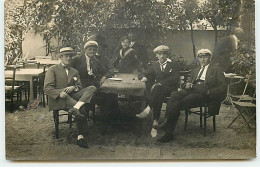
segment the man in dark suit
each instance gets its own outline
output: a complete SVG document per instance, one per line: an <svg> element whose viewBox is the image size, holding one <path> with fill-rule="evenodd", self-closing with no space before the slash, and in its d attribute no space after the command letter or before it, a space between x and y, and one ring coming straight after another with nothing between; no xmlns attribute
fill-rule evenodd
<svg viewBox="0 0 260 173"><path fill-rule="evenodd" d="M158 126L158 122L162 105L164 101L165 97L169 96L172 91L176 91L178 89L179 83L179 74L180 72L178 63L170 59L169 58L169 47L168 47L164 45L160 45L153 50L156 55L158 59L158 61L148 68L146 71L139 75L139 79L144 82L146 82L148 78L153 81L153 86L151 87L150 96L148 100L148 106L142 113L135 115L140 118L145 118L149 113L152 108L153 112L153 126ZM153 127L151 133L152 137L156 137L157 135L157 130Z"/></svg>
<svg viewBox="0 0 260 173"><path fill-rule="evenodd" d="M103 65L100 59L101 59L97 54L98 47L98 43L96 41L90 40L85 43L84 48L85 54L80 56L74 57L71 62L71 66L77 70L78 70L82 84L83 87L91 86L95 86L98 90L102 84L107 78L112 77L113 73L103 66ZM117 111L118 107L116 100L116 95L108 94L107 94L96 92L95 96L93 97L101 97L105 98L97 103L105 113L105 114L109 115L114 112Z"/></svg>
<svg viewBox="0 0 260 173"><path fill-rule="evenodd" d="M111 72L110 74L104 67L99 59L96 54L97 53L98 43L95 41L87 41L85 45L84 46L85 54L80 56L76 56L72 59L71 63L71 67L75 68L79 73L83 88L84 87L90 86L92 85L96 87L97 88L99 88L101 84L105 81L105 79L111 76Z"/></svg>
<svg viewBox="0 0 260 173"><path fill-rule="evenodd" d="M221 67L223 71L227 73L232 71L231 66L232 68L232 58L235 58L237 54L237 52L239 48L239 44L242 39L244 34L243 29L239 28L235 28L232 32L231 35L220 38L217 43L214 50L214 54L212 58L212 63L214 63Z"/></svg>
<svg viewBox="0 0 260 173"><path fill-rule="evenodd" d="M83 88L81 83L80 78L78 71L73 68L69 66L71 61L72 56L75 54L71 47L65 47L60 49L60 53L59 54L61 62L60 64L52 66L47 71L44 83L44 89L45 93L49 96L49 109L50 111L54 110L58 110L68 108L70 113L75 116L75 120L77 125L78 132L78 136L77 143L80 147L87 148L89 147L84 137L87 132L87 120L84 114L82 114L82 110L80 110L83 105L90 103L91 99L94 94L96 90L96 86L90 86Z"/></svg>
<svg viewBox="0 0 260 173"><path fill-rule="evenodd" d="M210 114L218 114L219 112L221 101L225 98L227 86L226 85L226 80L223 71L217 66L213 64L210 64L210 62L212 55L210 50L206 49L202 49L198 51L197 56L199 60L201 67L193 70L189 79L185 86L185 89L181 91L176 91L172 93L168 101L166 109L166 113L165 115L167 119L163 125L158 128L161 129L165 132L164 136L157 140L160 142L168 142L173 140L173 133L175 129L180 113L181 108L185 108L193 106L198 106L202 103L208 103L208 109Z"/></svg>
<svg viewBox="0 0 260 173"><path fill-rule="evenodd" d="M147 66L149 59L147 49L145 46L136 41L136 36L133 32L129 32L128 35L128 36L130 39L130 47L135 50L138 58L141 63L141 64L144 70L145 69L147 68Z"/></svg>
<svg viewBox="0 0 260 173"><path fill-rule="evenodd" d="M90 40L95 41L98 43L98 47L96 55L96 58L101 61L102 64L106 70L107 71L111 71L109 72L113 73L113 66L111 62L108 58L107 53L107 47L106 38L104 36L97 34L98 35L94 35L89 38L89 42Z"/></svg>

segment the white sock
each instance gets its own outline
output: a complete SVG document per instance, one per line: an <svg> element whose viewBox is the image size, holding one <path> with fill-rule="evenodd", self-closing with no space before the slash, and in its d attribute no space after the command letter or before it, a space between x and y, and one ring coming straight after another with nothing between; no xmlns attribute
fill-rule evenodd
<svg viewBox="0 0 260 173"><path fill-rule="evenodd" d="M86 103L79 101L73 106L73 107L77 109L80 109L81 107L82 106Z"/></svg>
<svg viewBox="0 0 260 173"><path fill-rule="evenodd" d="M85 138L82 136L84 135L78 135L77 141L78 140Z"/></svg>
<svg viewBox="0 0 260 173"><path fill-rule="evenodd" d="M151 134L151 135L153 138L157 136L157 130L153 128L152 127Z"/></svg>
<svg viewBox="0 0 260 173"><path fill-rule="evenodd" d="M143 113L148 114L149 114L149 113L151 109L149 105L148 105L143 112Z"/></svg>
<svg viewBox="0 0 260 173"><path fill-rule="evenodd" d="M158 120L154 120L153 123L154 126L158 126Z"/></svg>

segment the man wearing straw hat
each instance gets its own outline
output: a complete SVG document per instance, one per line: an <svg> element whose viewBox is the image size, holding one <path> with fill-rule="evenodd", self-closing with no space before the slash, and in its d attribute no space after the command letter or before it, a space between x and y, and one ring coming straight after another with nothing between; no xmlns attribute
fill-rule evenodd
<svg viewBox="0 0 260 173"><path fill-rule="evenodd" d="M226 80L223 72L218 66L214 64L209 64L212 57L212 52L208 49L202 49L198 51L197 56L201 67L194 69L191 73L191 75L188 81L185 85L185 89L178 91L172 92L167 104L165 118L166 116L166 120L163 125L159 126L159 130L163 130L165 132L164 136L157 140L160 142L168 142L173 140L173 133L175 129L180 113L181 108L185 108L189 107L200 106L201 103L208 103L208 108L209 114L213 114L215 115L219 113L221 102L225 97L227 88L226 84Z"/></svg>
<svg viewBox="0 0 260 173"><path fill-rule="evenodd" d="M65 109L71 108L68 111L73 114L75 117L78 133L77 143L80 147L89 148L85 138L87 131L87 120L84 114L84 109L81 109L83 105L90 103L91 99L94 94L96 90L96 86L91 86L83 88L81 83L80 78L78 71L71 67L70 66L71 60L75 53L71 47L64 47L60 49L58 56L60 57L61 63L50 67L47 72L44 83L44 92L48 95L49 99L49 111Z"/></svg>

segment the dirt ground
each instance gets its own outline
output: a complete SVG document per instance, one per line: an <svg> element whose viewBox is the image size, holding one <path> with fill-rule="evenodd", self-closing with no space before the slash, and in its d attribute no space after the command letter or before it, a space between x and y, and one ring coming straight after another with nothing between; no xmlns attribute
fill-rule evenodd
<svg viewBox="0 0 260 173"><path fill-rule="evenodd" d="M157 138L151 138L148 131L151 126L149 117L141 122L133 117L125 117L122 115L110 121L109 123L102 121L102 116L97 116L98 120L95 125L91 120L89 123L89 134L87 138L89 145L88 149L81 148L76 145L76 139L77 135L75 123L70 129L67 123L60 125L60 138L56 139L54 135L54 126L52 112L48 112L48 108L39 107L34 110L17 111L13 113L6 112L6 159L11 160L105 160L116 160L121 159L125 160L137 159L147 160L176 159L251 159L256 157L256 132L255 125L253 129L246 127L242 132L237 132L244 124L243 120L239 119L233 124L231 128L226 128L235 116L235 114L226 115L231 111L226 105L222 105L220 114L216 119L216 127L217 131L214 134L212 126L212 119L208 119L207 129L208 133L205 138L200 132L199 121L199 116L190 114L189 118L187 131L184 131L184 112L182 112L175 133L175 140L167 144L155 142ZM161 122L164 117L164 111L162 111ZM140 129L140 124L147 128ZM160 131L158 137L164 135Z"/></svg>

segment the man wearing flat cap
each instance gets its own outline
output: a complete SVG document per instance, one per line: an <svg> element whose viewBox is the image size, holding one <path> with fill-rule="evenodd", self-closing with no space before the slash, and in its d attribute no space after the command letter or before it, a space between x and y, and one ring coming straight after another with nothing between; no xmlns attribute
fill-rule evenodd
<svg viewBox="0 0 260 173"><path fill-rule="evenodd" d="M110 76L110 75L107 71L102 64L102 63L96 56L97 51L98 47L98 43L95 41L90 40L92 41L87 41L84 46L84 48L85 54L78 56L74 57L71 62L71 67L75 68L79 73L83 88L84 87L91 86L96 86L94 87L99 88L106 78Z"/></svg>
<svg viewBox="0 0 260 173"><path fill-rule="evenodd" d="M85 43L84 48L85 54L82 55L77 57L74 57L71 63L71 66L77 70L78 70L83 87L91 86L95 86L98 90L102 84L107 78L112 76L112 72L105 68L102 62L97 54L98 47L98 43L96 41L90 40ZM115 101L115 96L109 95L110 94L99 93L97 89L95 96L101 96L105 98L99 103L97 103L106 114L110 114L112 112L116 112L111 108L117 109L117 105Z"/></svg>
<svg viewBox="0 0 260 173"><path fill-rule="evenodd" d="M90 103L92 97L96 91L96 87L91 86L84 88L81 83L80 77L78 71L70 66L71 60L75 53L71 47L65 47L60 49L59 55L60 57L61 63L50 67L46 73L44 84L44 92L48 95L49 99L49 110L51 111L55 110L68 109L70 113L75 116L75 120L77 125L78 132L78 136L77 143L80 147L89 148L85 138L87 131L87 120L84 114L84 110L80 108L84 105Z"/></svg>
<svg viewBox="0 0 260 173"><path fill-rule="evenodd" d="M159 129L165 132L164 136L157 140L160 142L168 142L173 140L173 133L175 129L180 113L181 108L195 107L199 106L204 103L208 103L208 110L210 115L217 115L219 112L221 101L225 98L227 86L223 71L215 64L209 64L212 57L212 52L208 49L202 49L197 52L197 57L200 63L200 67L193 70L190 77L185 85L185 89L178 91L172 92L170 98L167 103L165 118L167 119L163 125L159 126Z"/></svg>
<svg viewBox="0 0 260 173"><path fill-rule="evenodd" d="M152 108L153 112L153 126L158 126L158 122L160 115L161 108L165 97L169 96L172 91L176 91L178 89L179 79L179 66L177 62L170 59L169 58L169 47L164 45L159 45L161 46L156 47L153 51L158 59L158 61L148 68L146 71L139 75L139 79L144 82L147 82L148 79L153 81L153 85L150 92L150 98L147 99L148 105L142 113L135 115L140 118L145 118L149 113ZM153 128L152 127L151 136L156 138L157 134L157 130Z"/></svg>

